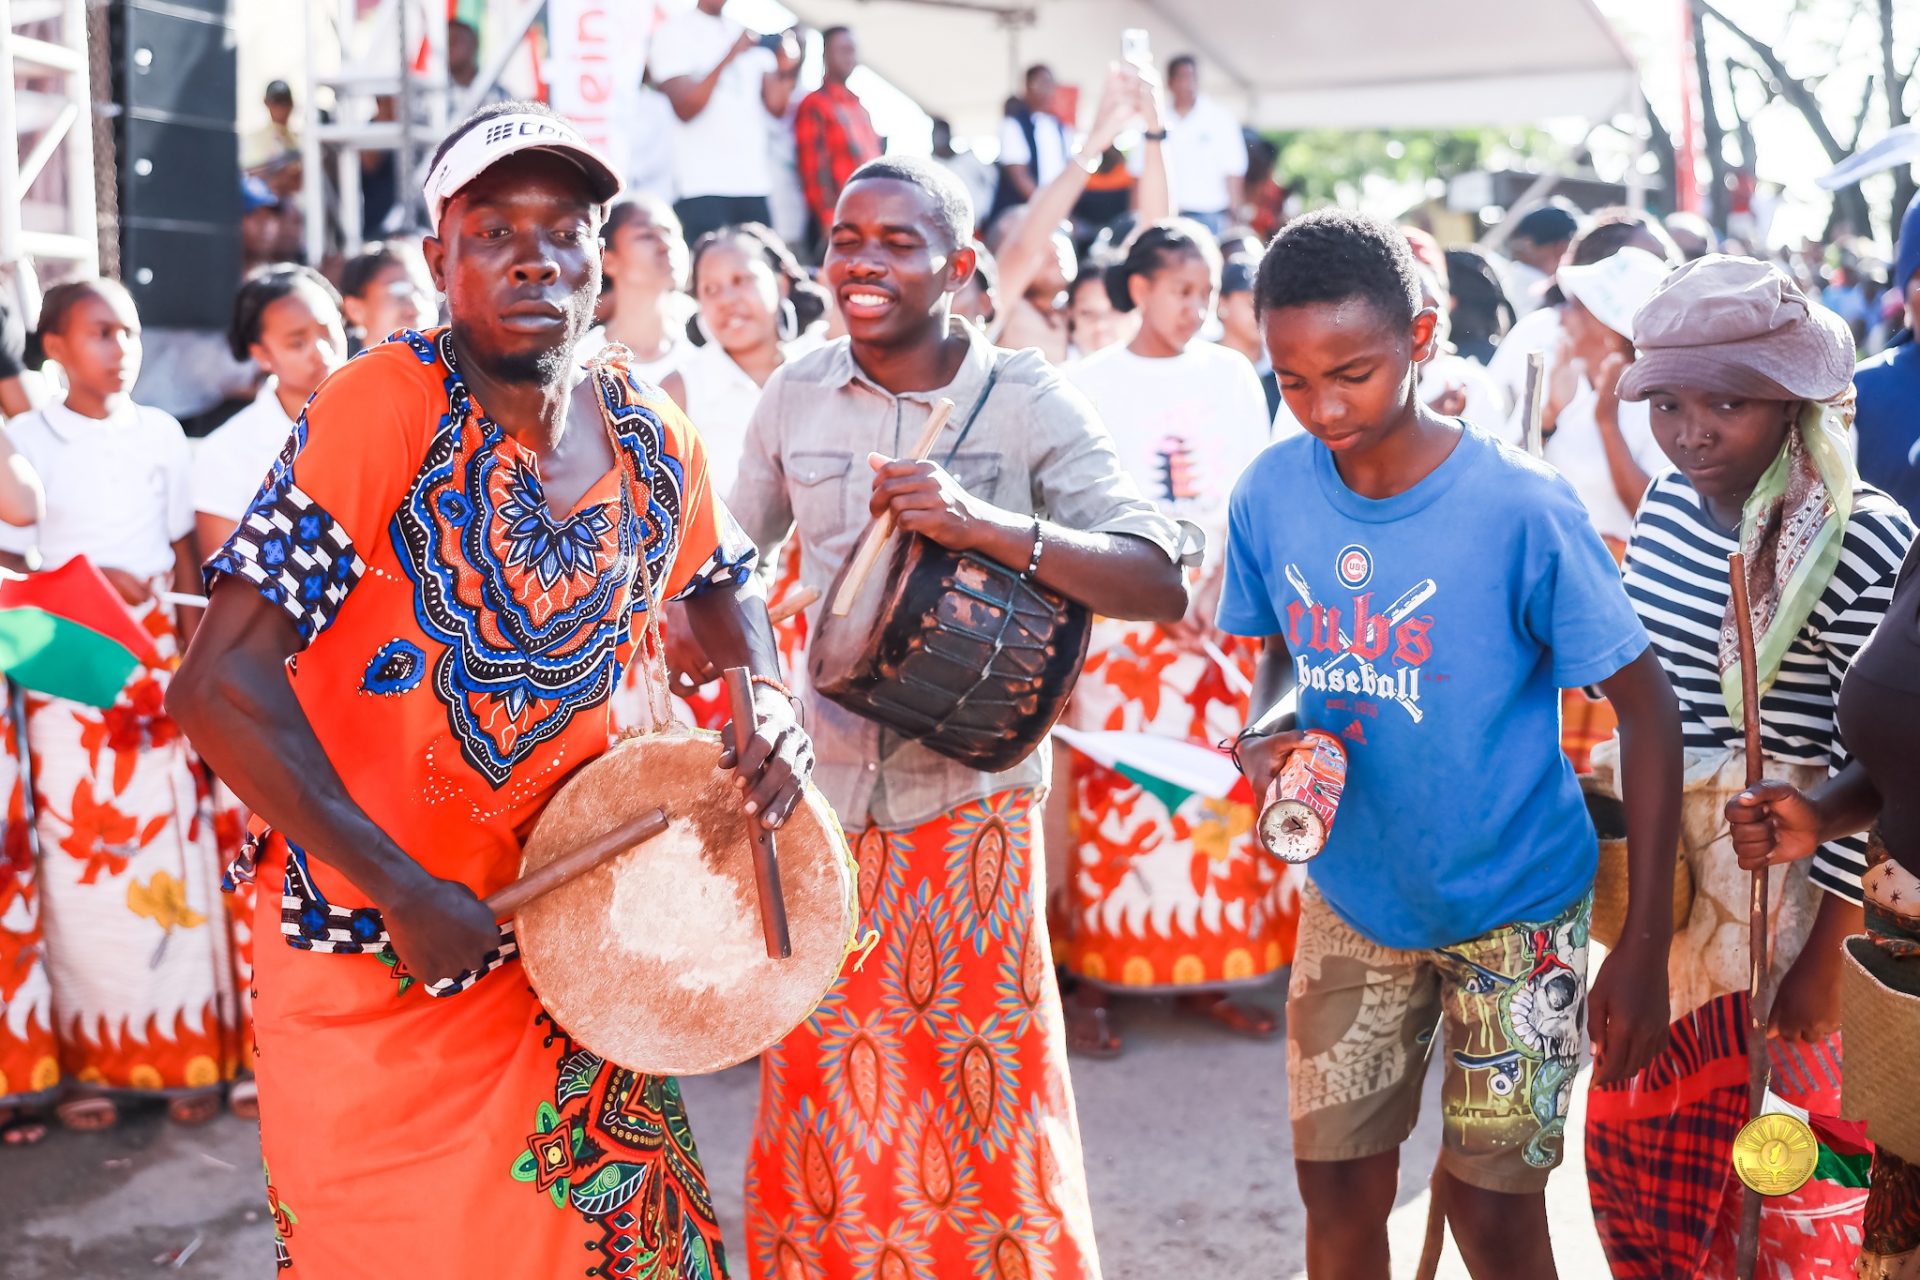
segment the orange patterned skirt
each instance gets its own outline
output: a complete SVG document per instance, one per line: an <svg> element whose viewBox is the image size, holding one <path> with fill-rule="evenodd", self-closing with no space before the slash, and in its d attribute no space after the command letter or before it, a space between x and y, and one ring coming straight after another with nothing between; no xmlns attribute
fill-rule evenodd
<svg viewBox="0 0 1920 1280"><path fill-rule="evenodd" d="M1207 990L1262 982L1292 960L1305 873L1274 858L1257 842L1255 804L1237 798L1218 799L1127 776L1074 753L1071 774L1074 830L1062 961L1078 979L1131 993ZM1128 732L1203 746L1230 739L1247 721L1247 687L1206 657L1183 649L1159 626L1102 619L1095 622L1094 645L1068 714L1077 728ZM1250 684L1255 658L1250 644L1230 642L1236 671Z"/></svg>
<svg viewBox="0 0 1920 1280"><path fill-rule="evenodd" d="M722 1241L676 1080L622 1069L575 1045L543 1008L514 960L451 996L434 996L377 952L326 954L287 945L282 892L290 847L274 835L259 868L256 1026L263 1149L280 1266L289 1275L325 1280L359 1276L494 1276L516 1280L723 1280Z"/></svg>
<svg viewBox="0 0 1920 1280"><path fill-rule="evenodd" d="M846 972L810 1020L763 1057L760 1113L747 1173L746 1224L753 1274L766 1280L844 1280L851 1277L979 1277L994 1280L1097 1280L1099 1272L1065 1049L1064 1027L1040 901L1042 874L1033 857L1031 791L1013 790L967 805L909 831L866 829L856 841L862 918L881 932L882 944L862 970Z"/></svg>

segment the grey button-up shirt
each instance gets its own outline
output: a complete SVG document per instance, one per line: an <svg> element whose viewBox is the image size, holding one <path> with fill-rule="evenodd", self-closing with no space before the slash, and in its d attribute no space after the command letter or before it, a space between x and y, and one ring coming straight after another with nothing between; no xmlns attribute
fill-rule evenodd
<svg viewBox="0 0 1920 1280"><path fill-rule="evenodd" d="M779 369L768 382L748 428L741 466L727 505L762 552L764 564L792 531L798 534L802 581L823 594L810 611L810 628L817 629L827 590L867 523L872 474L865 459L873 451L893 458L912 448L937 400L950 397L957 406L932 455L973 495L1011 512L1035 515L1075 530L1133 535L1153 543L1173 561L1180 551L1178 526L1144 499L1121 465L1113 443L1089 402L1034 351L1002 351L958 320L972 340L965 361L948 387L894 396L865 376L844 337ZM908 830L966 803L1010 788L1047 785L1049 752L1044 747L1013 768L995 775L969 769L820 698L808 689L805 717L817 751L816 782L847 826L857 830L869 820L886 829ZM957 452L948 459L997 362L999 374Z"/></svg>

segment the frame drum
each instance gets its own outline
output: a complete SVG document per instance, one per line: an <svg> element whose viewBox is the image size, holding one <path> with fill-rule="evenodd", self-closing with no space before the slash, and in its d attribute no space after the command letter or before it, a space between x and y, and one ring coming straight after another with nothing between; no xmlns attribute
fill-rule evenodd
<svg viewBox="0 0 1920 1280"><path fill-rule="evenodd" d="M630 818L659 806L670 818L669 830L526 905L516 919L518 943L530 984L559 1025L582 1046L618 1065L647 1074L675 1075L711 1073L747 1060L780 1040L809 1016L837 979L857 930L855 871L848 845L828 804L810 785L778 834L779 861L794 954L770 960L762 933L742 794L719 762L722 744L718 733L680 729L626 738L571 776L543 811L523 849L522 876Z"/></svg>

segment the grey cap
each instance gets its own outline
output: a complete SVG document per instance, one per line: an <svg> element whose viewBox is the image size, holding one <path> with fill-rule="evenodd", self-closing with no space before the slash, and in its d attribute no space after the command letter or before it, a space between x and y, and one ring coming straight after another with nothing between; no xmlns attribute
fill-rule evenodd
<svg viewBox="0 0 1920 1280"><path fill-rule="evenodd" d="M1638 354L1617 385L1622 400L1645 400L1656 388L1690 388L1756 399L1831 401L1850 387L1855 360L1855 343L1850 329L1835 313L1811 301L1779 267L1750 258L1711 254L1674 270L1635 315L1632 335Z"/></svg>

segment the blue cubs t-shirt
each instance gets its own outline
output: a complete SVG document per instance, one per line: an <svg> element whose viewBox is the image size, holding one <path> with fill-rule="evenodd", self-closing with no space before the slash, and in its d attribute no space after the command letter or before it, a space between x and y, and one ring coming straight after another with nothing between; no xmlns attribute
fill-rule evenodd
<svg viewBox="0 0 1920 1280"><path fill-rule="evenodd" d="M1559 689L1604 680L1637 657L1650 643L1622 587L1619 573L1571 486L1550 468L1468 426L1448 458L1411 489L1387 499L1367 499L1346 488L1326 447L1305 434L1272 445L1244 473L1232 496L1224 589L1216 621L1225 631L1249 637L1283 635L1294 664L1302 725L1339 736L1349 756L1346 786L1327 846L1308 866L1311 878L1333 910L1364 936L1395 948L1430 948L1475 938L1508 923L1548 920L1591 887L1598 846L1575 775L1559 744Z"/></svg>

